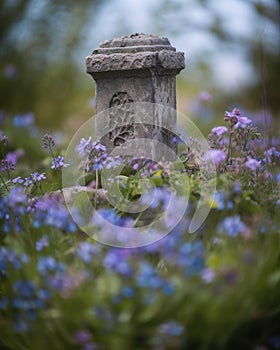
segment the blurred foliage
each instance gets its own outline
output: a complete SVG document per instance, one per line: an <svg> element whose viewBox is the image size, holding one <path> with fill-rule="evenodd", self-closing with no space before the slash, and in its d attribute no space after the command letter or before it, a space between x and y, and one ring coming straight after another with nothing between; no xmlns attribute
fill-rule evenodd
<svg viewBox="0 0 280 350"><path fill-rule="evenodd" d="M88 40L87 34L94 29L101 9L106 2L114 4L114 0L85 0L81 2L73 1L69 2L49 0L1 0L0 5L0 92L0 110L9 116L29 112L33 112L39 125L45 128L59 129L63 125L72 130L92 114L88 101L94 96L92 78L85 74L84 56L90 52L83 53L82 47ZM234 32L230 24L234 21L238 23L239 14L229 9L227 17L214 0L185 1L177 0L163 0L153 3L149 29L159 35L177 37L187 32L206 33L213 41L213 50L202 46L200 57L194 57L192 62L187 61L186 82L179 78L178 91L178 106L182 105L188 99L192 98L202 90L210 90L213 100L212 109L219 111L225 106L229 106L237 103L253 111L268 110L275 116L279 115L278 93L279 89L279 37L276 33L279 28L279 1L275 0L264 1L250 0L246 4L251 7L256 23L251 24L257 28L257 23L262 23L274 33L272 37L266 34L264 39L256 29L256 35L253 39L240 24L240 31ZM228 55L240 54L252 67L256 78L249 82L247 88L243 87L236 91L224 91L216 85L213 69L218 52ZM120 27L128 29L128 12L119 13L123 25L112 29L119 35ZM103 14L104 20L113 13ZM120 11L120 7L116 6L114 12ZM190 112L182 107L182 111ZM101 35L97 33L95 39Z"/></svg>
<svg viewBox="0 0 280 350"><path fill-rule="evenodd" d="M249 34L248 29L240 20L241 15L229 6L227 16L224 10L219 9L219 3L212 0L187 1L175 0L166 0L159 3L154 10L157 19L156 24L158 32L167 32L178 37L187 32L205 33L209 34L209 40L213 39L213 48L202 47L198 57L195 57L195 62L190 62L191 66L188 72L188 78L194 86L198 86L203 90L208 89L219 95L219 105L216 110L221 110L222 105L226 105L226 101L236 102L250 109L259 109L270 110L275 116L279 115L279 91L280 87L278 78L280 69L280 0L263 1L259 0L251 0L246 2L252 13L252 23L248 23L254 30L254 37ZM248 84L237 91L215 91L215 82L213 82L213 67L219 52L227 59L227 55L241 55L251 66L255 76ZM240 23L238 31L232 22ZM236 0L236 5L242 5L243 1Z"/></svg>
<svg viewBox="0 0 280 350"><path fill-rule="evenodd" d="M75 60L75 56L85 34L85 25L97 15L101 0L85 0L81 3L75 1L67 2L60 0L52 0L36 1L32 0L16 1L0 1L0 45L1 49L0 54L1 61L0 66L0 80L1 98L0 103L1 109L9 113L24 113L28 111L34 112L40 124L46 127L57 127L65 117L71 115L73 110L77 109L79 100L78 95L85 93L83 77L79 73L79 68Z"/></svg>

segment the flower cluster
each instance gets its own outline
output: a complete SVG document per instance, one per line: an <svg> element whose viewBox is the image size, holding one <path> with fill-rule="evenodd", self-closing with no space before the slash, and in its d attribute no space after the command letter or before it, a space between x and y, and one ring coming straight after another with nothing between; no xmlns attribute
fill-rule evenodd
<svg viewBox="0 0 280 350"><path fill-rule="evenodd" d="M256 141L260 135L251 120L237 109L225 113L226 125L214 126L209 136L209 149L204 153L197 140L191 140L180 155L180 164L162 161L157 163L144 157L133 158L127 161L118 157L110 157L104 145L89 138L81 140L76 150L86 175L97 183L100 169L120 166L122 173L112 183L124 197L124 204L116 210L106 200L95 203L94 214L88 218L95 238L110 237L117 247L119 241L131 243L135 240L134 233L128 234L126 228L133 230L146 225L155 236L169 229L169 234L149 245L133 249L106 246L84 235L77 227L66 206L61 191L51 183L61 180L61 169L66 166L63 155L54 154L56 144L52 135L43 135L43 148L51 153L52 162L41 154L39 172L18 165L14 179L8 174L25 151L19 149L13 150L6 136L0 132L1 167L0 206L0 320L1 328L0 347L8 350L57 348L90 350L109 349L185 349L189 348L242 349L246 343L255 349L277 349L279 340L275 310L279 309L279 172L275 167L279 164L280 154L276 141L263 150ZM200 168L203 161L212 163L217 172L217 189L212 199L202 192ZM188 229L196 213L200 201L212 210L196 234L189 234ZM186 182L178 196L173 191L183 178ZM146 209L138 213L126 211L136 204ZM209 103L212 97L204 93L199 97L203 104ZM258 327L258 333L252 331L259 322L266 327ZM154 226L155 218L161 218L161 225ZM28 124L28 119L16 121L20 125ZM226 324L225 332L221 335L221 324ZM86 211L81 204L79 215ZM22 171L28 171L29 176L22 175Z"/></svg>
<svg viewBox="0 0 280 350"><path fill-rule="evenodd" d="M228 127L224 126L219 126L212 128L211 132L208 136L208 138L211 149L206 155L207 159L211 157L214 163L219 166L219 172L231 171L234 174L244 174L245 170L252 171L251 175L259 174L267 179L270 176L265 165L271 165L272 161L277 161L280 155L278 151L273 147L264 152L264 157L258 154L258 141L261 135L257 128L253 124L252 120L247 117L242 115L239 109L235 108L230 112L226 111L224 120L228 123Z"/></svg>
<svg viewBox="0 0 280 350"><path fill-rule="evenodd" d="M48 134L45 134L42 138L42 140L43 148L50 151L52 158L51 170L52 169L59 170L65 167L67 167L70 165L66 163L64 163L64 157L60 155L59 155L56 157L55 157L53 148L55 147L55 141L52 135Z"/></svg>
<svg viewBox="0 0 280 350"><path fill-rule="evenodd" d="M86 160L81 163L84 167L86 172L99 171L97 170L103 169L102 168L106 163L108 155L106 152L106 147L103 145L98 141L92 142L91 139L91 135L87 140L83 138L81 139L80 143L76 148L77 151L80 157L82 158L86 157Z"/></svg>

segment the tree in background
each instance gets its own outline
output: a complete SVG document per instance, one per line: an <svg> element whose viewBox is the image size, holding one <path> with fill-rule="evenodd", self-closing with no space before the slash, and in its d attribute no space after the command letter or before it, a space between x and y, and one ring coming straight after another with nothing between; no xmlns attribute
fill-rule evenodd
<svg viewBox="0 0 280 350"><path fill-rule="evenodd" d="M156 19L157 32L168 32L174 36L181 36L183 32L189 35L200 32L207 33L212 40L213 44L206 47L202 46L192 68L194 80L202 86L206 86L214 83L212 73L217 56L222 56L224 60L237 54L242 56L249 64L254 75L253 79L246 85L246 94L242 88L237 91L229 91L231 98L235 97L239 103L244 103L251 108L257 108L270 109L275 115L279 115L279 93L280 87L279 83L280 61L280 0L250 0L246 2L246 6L251 7L252 16L250 26L253 31L253 36L239 19L243 15L230 7L230 3L217 2L210 0L187 1L177 0L167 0L159 2L154 11ZM244 5L244 1L234 0L235 5ZM218 5L226 7L226 16L224 8L222 12ZM201 74L197 74L200 70Z"/></svg>
<svg viewBox="0 0 280 350"><path fill-rule="evenodd" d="M105 1L100 0L66 1L60 0L1 0L0 5L0 63L0 108L3 112L13 114L31 111L35 113L37 120L41 126L57 128L69 117L77 114L88 117L89 112L85 103L93 94L92 90L93 82L84 72L84 57L90 52L82 52L81 47L88 39L85 34L95 26L95 21ZM184 33L206 33L213 42L211 50L202 48L191 64L191 69L187 68L188 80L191 89L216 89L219 97L219 109L227 105L229 101L234 101L256 110L260 109L269 110L275 115L279 115L278 93L279 89L279 0L247 0L246 5L251 6L255 21L255 28L261 23L270 28L273 35L264 37L257 29L253 38L242 31L236 33L231 30L231 23L239 24L239 13L235 13L229 6L226 15L220 11L221 3L213 0L160 0L152 3L153 12L149 14L149 26L143 30L163 36L178 37ZM238 53L251 65L254 77L247 86L234 91L225 92L216 85L215 77L212 73L216 64L217 55L234 55ZM127 13L117 5L117 0L106 0L106 3L112 3L114 13L103 13L104 17L118 14L123 25L112 24L112 36L125 35L130 34L129 19L135 19L136 26L141 27L136 13ZM200 10L202 17L195 15L196 8ZM235 0L236 3L244 3L240 0Z"/></svg>
<svg viewBox="0 0 280 350"><path fill-rule="evenodd" d="M97 16L101 0L85 0L81 2L75 1L66 2L62 0L45 0L41 1L31 0L5 0L0 2L0 60L0 108L2 112L15 113L24 113L28 111L34 112L41 126L57 127L67 115L71 115L73 104L78 98L83 89L80 72L75 58L76 54L85 34L86 24Z"/></svg>

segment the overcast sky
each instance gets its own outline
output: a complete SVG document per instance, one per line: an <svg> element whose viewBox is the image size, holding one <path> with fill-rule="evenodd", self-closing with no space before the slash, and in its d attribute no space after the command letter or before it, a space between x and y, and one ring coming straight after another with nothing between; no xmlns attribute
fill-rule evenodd
<svg viewBox="0 0 280 350"><path fill-rule="evenodd" d="M190 21L198 23L203 27L210 23L212 18L208 15L207 11L194 0L174 0L169 1L174 8L170 12L166 13L163 22L157 18L157 12L162 0L109 0L103 7L88 37L86 48L90 51L98 46L100 42L118 36L139 32L150 33L168 37L171 43L179 51L184 51L190 70L195 60L208 52L215 54L210 60L216 84L224 89L237 88L253 81L255 74L250 63L246 59L246 51L235 45L234 49L230 50L230 45L221 46L209 31L199 30L186 25L186 29L181 24L179 32L175 31L177 19L182 16L187 24ZM222 17L224 27L231 33L250 40L256 40L260 38L269 45L275 45L275 34L268 22L256 22L256 15L248 4L249 1L239 0L211 0L211 7ZM182 14L175 9L181 1L189 4L189 10ZM276 0L263 0L264 3L273 5Z"/></svg>

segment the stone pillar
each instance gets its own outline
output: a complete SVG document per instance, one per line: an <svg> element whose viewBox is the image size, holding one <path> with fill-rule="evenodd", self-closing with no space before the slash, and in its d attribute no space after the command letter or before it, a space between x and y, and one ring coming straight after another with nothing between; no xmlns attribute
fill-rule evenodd
<svg viewBox="0 0 280 350"><path fill-rule="evenodd" d="M171 46L168 39L152 35L138 34L123 37L103 42L92 54L86 58L86 64L87 72L92 76L96 83L96 113L100 112L112 107L121 107L133 102L145 102L167 106L176 109L176 75L185 67L184 60L184 54L181 52L176 52L175 48ZM100 120L96 126L97 135L102 135L103 141L110 149L124 143L128 139L134 138L136 134L141 136L141 130L133 125L138 123L130 116L122 112L121 122L119 117L113 113L109 117L110 129L113 129L107 136L103 136L103 129L108 130L107 126ZM154 122L162 129L176 130L176 113L165 113L159 116L155 113L153 118L160 119ZM157 132L157 127L148 126L145 130L145 137L164 139L164 143L170 144L170 136L168 140L166 133ZM120 130L120 123L126 125L125 133L122 127L122 137L117 137ZM165 138L161 136L165 133Z"/></svg>

